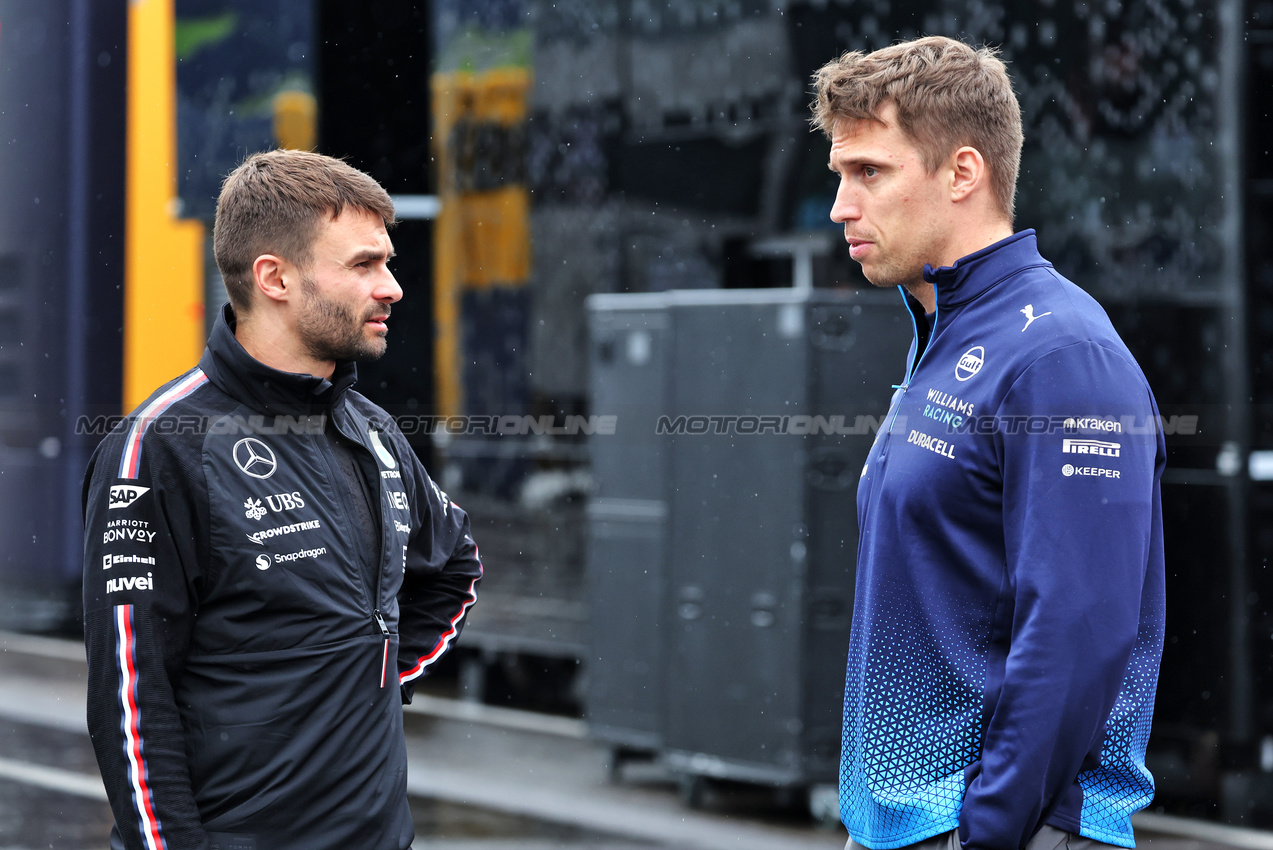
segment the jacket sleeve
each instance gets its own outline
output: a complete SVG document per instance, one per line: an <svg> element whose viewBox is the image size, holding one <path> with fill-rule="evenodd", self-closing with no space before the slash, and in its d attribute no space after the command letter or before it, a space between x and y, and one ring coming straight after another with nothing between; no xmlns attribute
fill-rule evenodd
<svg viewBox="0 0 1273 850"><path fill-rule="evenodd" d="M986 723L980 762L973 768L960 818L960 834L964 847L1012 850L1023 846L1073 788L1078 774L1099 764L1107 720L1127 674L1129 658L1141 632L1142 601L1157 515L1154 508L1165 452L1153 399L1138 368L1121 353L1084 341L1053 352L1033 362L1012 385L999 412L996 439L1002 473L1006 569L1011 633L1002 682L987 681L986 691L999 697ZM1077 833L1077 822L1060 827Z"/></svg>
<svg viewBox="0 0 1273 850"><path fill-rule="evenodd" d="M403 584L399 596L400 615L399 678L404 702L411 702L415 682L448 651L460 634L466 614L475 601L483 570L477 546L471 534L469 518L430 478L410 448L403 453L409 458L413 471L409 478L412 530L405 558Z"/></svg>
<svg viewBox="0 0 1273 850"><path fill-rule="evenodd" d="M130 421L101 443L87 470L83 491L85 533L83 589L88 670L87 719L93 745L120 836L128 850L194 850L208 847L194 801L186 758L185 738L174 695L190 640L200 559L195 539L202 539L197 498L203 475L197 461L184 470L170 449L153 435L143 441L129 441ZM125 460L125 445L133 449L131 463Z"/></svg>

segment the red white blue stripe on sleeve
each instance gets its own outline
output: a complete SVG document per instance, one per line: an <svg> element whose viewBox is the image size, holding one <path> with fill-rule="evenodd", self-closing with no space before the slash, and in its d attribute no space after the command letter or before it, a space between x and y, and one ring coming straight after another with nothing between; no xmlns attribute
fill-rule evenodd
<svg viewBox="0 0 1273 850"><path fill-rule="evenodd" d="M132 605L115 606L117 657L119 677L118 695L121 711L121 726L126 753L128 776L134 808L138 819L138 827L147 850L166 850L167 846L160 823L154 812L153 796L149 783L148 766L146 762L140 727L140 714L137 696L137 682L136 645Z"/></svg>
<svg viewBox="0 0 1273 850"><path fill-rule="evenodd" d="M449 622L449 627L441 636L430 652L419 658L413 668L399 674L399 683L403 684L414 680L422 676L427 668L442 656L458 634L458 627L469 608L475 603L477 598L476 587L483 573L480 555L475 547L474 557L478 560L479 572L478 576L473 579L467 591L468 596L460 610Z"/></svg>
<svg viewBox="0 0 1273 850"><path fill-rule="evenodd" d="M128 433L120 463L118 477L122 479L136 479L139 470L143 437L151 422L173 404L189 395L209 379L201 369L196 368L176 382L137 413Z"/></svg>

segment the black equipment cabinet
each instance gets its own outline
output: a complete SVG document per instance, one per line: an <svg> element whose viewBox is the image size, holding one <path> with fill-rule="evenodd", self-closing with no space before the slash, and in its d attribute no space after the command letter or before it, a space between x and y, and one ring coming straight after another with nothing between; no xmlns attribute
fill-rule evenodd
<svg viewBox="0 0 1273 850"><path fill-rule="evenodd" d="M615 434L594 436L591 445L596 488L589 512L588 577L592 619L586 710L593 735L620 748L645 747L682 777L694 803L700 779L717 778L792 788L834 783L837 775L844 668L851 619L856 548L855 488L870 445L885 419L893 383L900 380L911 335L909 317L896 292L769 289L680 291L656 294L594 296L589 302L592 337L592 411L617 415Z"/></svg>

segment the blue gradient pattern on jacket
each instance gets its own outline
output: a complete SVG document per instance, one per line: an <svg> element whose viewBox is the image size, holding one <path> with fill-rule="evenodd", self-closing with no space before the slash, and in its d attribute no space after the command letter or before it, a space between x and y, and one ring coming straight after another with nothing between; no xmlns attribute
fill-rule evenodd
<svg viewBox="0 0 1273 850"><path fill-rule="evenodd" d="M889 414L864 467L858 489L859 548L855 606L847 670L840 786L842 819L856 842L874 850L899 847L958 827L965 848L1020 848L1043 823L1117 846L1134 846L1130 816L1153 798L1153 781L1144 764L1163 636L1164 592L1160 478L1166 455L1156 405L1144 376L1097 303L1039 256L1033 231L1025 231L924 276L936 286L937 310L930 326L917 302L907 299L916 321L916 339Z"/></svg>

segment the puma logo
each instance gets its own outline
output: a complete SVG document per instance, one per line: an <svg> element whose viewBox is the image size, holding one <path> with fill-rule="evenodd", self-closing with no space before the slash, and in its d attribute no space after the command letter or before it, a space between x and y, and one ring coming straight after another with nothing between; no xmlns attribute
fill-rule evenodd
<svg viewBox="0 0 1273 850"><path fill-rule="evenodd" d="M1022 333L1029 327L1031 323L1038 319L1052 314L1051 311L1035 316L1033 310L1033 304L1029 304L1020 310L1021 313L1025 315L1027 320L1025 325L1022 329Z"/></svg>

